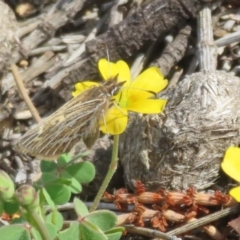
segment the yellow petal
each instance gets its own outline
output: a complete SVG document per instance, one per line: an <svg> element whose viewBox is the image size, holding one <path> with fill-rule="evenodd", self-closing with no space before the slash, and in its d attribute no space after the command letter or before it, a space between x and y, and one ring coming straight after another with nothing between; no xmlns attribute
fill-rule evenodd
<svg viewBox="0 0 240 240"><path fill-rule="evenodd" d="M75 97L89 88L93 87L94 86L98 86L101 84L91 81L83 81L85 82L80 82L76 84L75 85L75 91L72 92L72 96Z"/></svg>
<svg viewBox="0 0 240 240"><path fill-rule="evenodd" d="M142 100L146 100L154 95L151 93L141 89L132 89L125 85L124 85L121 90L115 98L117 102L119 105L120 106L124 108L129 108L127 107L131 104L129 103L136 102Z"/></svg>
<svg viewBox="0 0 240 240"><path fill-rule="evenodd" d="M98 67L101 74L104 80L108 80L113 78L117 76L119 73L118 69L117 64L110 62L106 59L100 59L98 63Z"/></svg>
<svg viewBox="0 0 240 240"><path fill-rule="evenodd" d="M154 67L150 67L142 73L132 82L128 95L139 94L137 93L139 92L135 93L135 89L141 89L150 92L157 93L164 89L167 86L168 82L164 77L158 68Z"/></svg>
<svg viewBox="0 0 240 240"><path fill-rule="evenodd" d="M126 109L121 109L118 107L114 106L107 110L107 111L104 116L104 118L100 119L99 123L100 125L100 129L103 133L115 135L120 134L126 129L128 121L128 113Z"/></svg>
<svg viewBox="0 0 240 240"><path fill-rule="evenodd" d="M240 186L234 188L232 188L229 193L230 193L231 196L238 202L240 202Z"/></svg>
<svg viewBox="0 0 240 240"><path fill-rule="evenodd" d="M121 82L125 81L127 83L125 84L130 83L131 79L131 73L129 67L127 63L121 60L116 63L118 70L119 75L118 76L118 81Z"/></svg>
<svg viewBox="0 0 240 240"><path fill-rule="evenodd" d="M143 99L145 100L140 100L133 102L129 103L129 104L127 107L128 110L141 113L148 114L154 114L161 113L163 110L166 104L167 100L161 99Z"/></svg>
<svg viewBox="0 0 240 240"><path fill-rule="evenodd" d="M225 173L229 175L230 177L239 182L240 182L240 148L236 147L229 147L226 152L222 164L221 162L221 166Z"/></svg>

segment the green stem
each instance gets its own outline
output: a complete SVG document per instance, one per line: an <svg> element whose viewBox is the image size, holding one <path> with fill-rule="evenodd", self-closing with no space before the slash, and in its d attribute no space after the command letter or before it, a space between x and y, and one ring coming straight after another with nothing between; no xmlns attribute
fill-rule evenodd
<svg viewBox="0 0 240 240"><path fill-rule="evenodd" d="M92 212L96 210L101 199L105 191L117 168L118 158L118 153L119 139L119 135L114 135L114 140L113 145L111 162L106 176L95 198L92 206L91 207L89 211Z"/></svg>
<svg viewBox="0 0 240 240"><path fill-rule="evenodd" d="M44 223L41 219L36 211L29 211L29 213L34 221L36 225L37 229L39 232L43 240L51 240L51 238L47 229Z"/></svg>

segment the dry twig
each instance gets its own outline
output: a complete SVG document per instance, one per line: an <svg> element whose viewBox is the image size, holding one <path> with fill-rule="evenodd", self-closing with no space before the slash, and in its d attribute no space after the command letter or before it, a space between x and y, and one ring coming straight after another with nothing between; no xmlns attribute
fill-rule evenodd
<svg viewBox="0 0 240 240"><path fill-rule="evenodd" d="M41 120L41 117L39 115L37 110L33 104L30 98L27 93L26 89L25 88L17 67L15 64L12 64L11 67L12 73L14 77L16 84L19 90L19 92L26 103L29 109L32 114L33 117L38 124Z"/></svg>

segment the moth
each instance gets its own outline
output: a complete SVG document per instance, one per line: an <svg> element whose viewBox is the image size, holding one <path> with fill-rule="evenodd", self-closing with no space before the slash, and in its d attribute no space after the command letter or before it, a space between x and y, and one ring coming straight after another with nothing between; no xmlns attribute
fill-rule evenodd
<svg viewBox="0 0 240 240"><path fill-rule="evenodd" d="M48 117L24 134L14 145L15 150L29 155L47 159L54 159L63 153L69 152L78 141L82 140L89 149L91 147L99 136L99 119L104 117L104 112L108 110L113 104L112 97L118 93L124 82L117 82L117 76L114 78L109 80L98 86L94 86L86 90L79 95L73 98L54 113Z"/></svg>

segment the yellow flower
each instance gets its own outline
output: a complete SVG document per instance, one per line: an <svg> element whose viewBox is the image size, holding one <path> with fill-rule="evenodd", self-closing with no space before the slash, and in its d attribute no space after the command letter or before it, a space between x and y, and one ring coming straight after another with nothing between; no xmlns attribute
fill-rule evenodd
<svg viewBox="0 0 240 240"><path fill-rule="evenodd" d="M162 99L154 99L155 94L159 92L164 89L167 85L168 81L164 78L159 69L155 67L151 67L146 70L138 76L135 80L131 81L131 75L130 70L128 66L125 62L121 60L115 63L108 62L106 59L101 59L98 63L98 67L101 74L104 80L106 81L113 78L117 76L118 82L125 82L123 86L117 95L112 97L114 103L112 107L106 112L104 118L100 119L99 123L101 131L105 133L114 135L122 133L126 129L128 121L128 111L131 111L146 114L156 114L162 112L167 101ZM98 85L97 83L91 81L75 84L76 90L73 94L73 96L76 96L83 91L90 87Z"/></svg>
<svg viewBox="0 0 240 240"><path fill-rule="evenodd" d="M229 175L230 177L239 182L240 182L240 148L236 147L229 147L226 152L222 164L221 162L221 166L225 173ZM239 186L230 190L230 195L234 198L239 202L240 202L240 186Z"/></svg>

